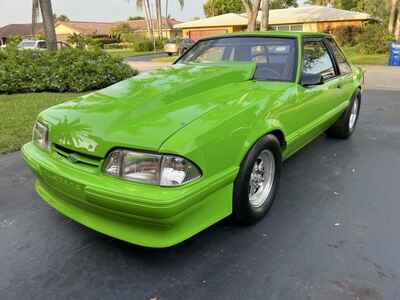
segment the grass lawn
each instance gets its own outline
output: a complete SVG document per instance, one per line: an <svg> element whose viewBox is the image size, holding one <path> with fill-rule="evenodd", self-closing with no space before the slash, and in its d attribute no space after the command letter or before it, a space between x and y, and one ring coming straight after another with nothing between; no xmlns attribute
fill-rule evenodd
<svg viewBox="0 0 400 300"><path fill-rule="evenodd" d="M389 58L389 54L361 54L358 49L352 48L346 48L346 47L342 49L345 52L346 56L351 63L357 65L387 65L388 63Z"/></svg>
<svg viewBox="0 0 400 300"><path fill-rule="evenodd" d="M179 56L167 56L165 57L160 57L152 59L153 62L171 62L171 63L175 61L178 57Z"/></svg>
<svg viewBox="0 0 400 300"><path fill-rule="evenodd" d="M31 140L32 130L33 125L38 113L47 108L83 94L65 93L29 93L27 94L0 95L0 113L1 117L0 128L0 153L4 153L19 150L23 144Z"/></svg>
<svg viewBox="0 0 400 300"><path fill-rule="evenodd" d="M109 49L104 51L108 52L107 53L114 57L120 57L124 59L128 57L134 56L138 56L143 55L154 53L153 51L147 52L137 52L131 49Z"/></svg>

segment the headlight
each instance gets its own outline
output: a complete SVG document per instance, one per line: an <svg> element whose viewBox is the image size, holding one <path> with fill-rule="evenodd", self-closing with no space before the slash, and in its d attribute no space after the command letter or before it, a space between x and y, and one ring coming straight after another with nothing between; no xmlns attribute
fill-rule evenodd
<svg viewBox="0 0 400 300"><path fill-rule="evenodd" d="M191 162L184 158L171 155L162 155L140 152L125 150L113 150L108 156L104 165L104 170L105 174L126 179L128 180L147 183L164 186L179 186L198 178L201 176L200 170Z"/></svg>
<svg viewBox="0 0 400 300"><path fill-rule="evenodd" d="M42 148L47 150L49 145L48 140L48 129L46 126L39 122L36 122L33 128L33 135L32 139L34 143L38 145Z"/></svg>

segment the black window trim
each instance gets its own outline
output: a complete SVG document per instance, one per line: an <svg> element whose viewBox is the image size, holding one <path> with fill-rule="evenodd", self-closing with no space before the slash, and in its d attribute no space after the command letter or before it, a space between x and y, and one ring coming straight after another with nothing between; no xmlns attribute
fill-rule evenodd
<svg viewBox="0 0 400 300"><path fill-rule="evenodd" d="M333 50L331 48L328 44L327 40L328 36L320 35L322 36L316 35L312 35L314 36L303 36L302 43L301 48L302 46L301 69L298 85L299 83L301 86L303 70L304 54L304 46L305 42L313 41L316 42L320 42L325 48L326 49L331 60L335 71L335 76L325 80L323 84L330 81L338 78L341 76L336 59L333 54Z"/></svg>
<svg viewBox="0 0 400 300"><path fill-rule="evenodd" d="M295 40L295 46L294 61L295 67L293 71L292 78L289 80L279 80L275 79L261 80L256 80L262 82L266 81L283 82L291 82L296 83L296 79L299 68L299 64L298 60L299 50L300 45L299 40L296 36L274 35L265 35L253 34L249 33L251 34L246 34L226 36L220 36L208 37L201 39L196 42L189 48L188 48L184 54L176 59L173 63L173 65L177 64L180 60L184 58L189 51L193 48L200 42L210 40L230 38L254 37L263 38L271 38L290 39ZM301 78L301 73L300 76Z"/></svg>
<svg viewBox="0 0 400 300"><path fill-rule="evenodd" d="M324 41L331 52L337 66L338 71L339 75L338 77L344 76L352 73L351 72L351 71L348 73L342 73L340 70L339 65L334 54L334 51L330 42L329 39L331 39L334 44L335 44L339 51L342 55L343 56L346 63L349 66L350 70L352 70L351 64L348 61L345 55L342 50L339 46L335 40L332 36L327 36L329 37L325 37Z"/></svg>

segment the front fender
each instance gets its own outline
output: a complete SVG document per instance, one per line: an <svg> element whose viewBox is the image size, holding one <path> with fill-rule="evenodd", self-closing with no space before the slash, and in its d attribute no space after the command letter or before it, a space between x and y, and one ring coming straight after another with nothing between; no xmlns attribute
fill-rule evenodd
<svg viewBox="0 0 400 300"><path fill-rule="evenodd" d="M283 124L278 120L267 116L263 119L255 122L252 127L247 136L244 143L239 155L238 154L238 159L237 163L240 165L241 162L253 145L261 138L266 135L270 133L275 133L280 131L281 137L277 136L282 144L283 148L285 147L285 137L286 135Z"/></svg>

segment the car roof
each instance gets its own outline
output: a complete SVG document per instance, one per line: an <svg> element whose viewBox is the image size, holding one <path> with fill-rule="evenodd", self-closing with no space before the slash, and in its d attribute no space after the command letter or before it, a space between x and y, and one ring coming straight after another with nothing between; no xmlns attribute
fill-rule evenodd
<svg viewBox="0 0 400 300"><path fill-rule="evenodd" d="M23 42L42 42L47 40L40 40L28 39L24 39L20 41Z"/></svg>
<svg viewBox="0 0 400 300"><path fill-rule="evenodd" d="M266 32L242 32L230 33L219 35L212 36L204 38L204 40L216 38L230 37L251 36L256 36L277 37L288 37L295 38L310 37L308 36L315 37L329 37L330 35L325 33L313 32L309 32L287 31L268 31Z"/></svg>

